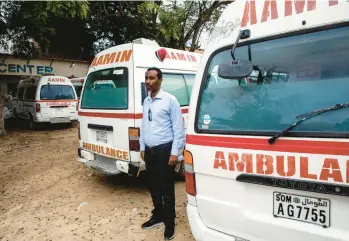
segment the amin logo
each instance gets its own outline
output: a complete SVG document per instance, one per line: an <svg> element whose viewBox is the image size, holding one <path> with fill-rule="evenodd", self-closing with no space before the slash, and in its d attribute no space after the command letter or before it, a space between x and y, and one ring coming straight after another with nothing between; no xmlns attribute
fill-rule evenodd
<svg viewBox="0 0 349 241"><path fill-rule="evenodd" d="M48 82L61 82L59 83L65 82L65 79L63 78L48 78Z"/></svg>
<svg viewBox="0 0 349 241"><path fill-rule="evenodd" d="M339 4L338 0L286 0L282 1L270 0L264 0L263 9L257 9L256 4L257 0L247 0L245 5L244 12L241 24L241 27L245 27L248 25L253 25L259 23L257 22L263 23L271 20L275 20L282 17L286 17L297 14L301 14L301 13L313 11L317 9L317 4L322 3L326 3L326 6L329 7L335 6ZM261 18L257 18L257 12L262 11ZM284 6L284 11L280 11L281 4L285 5ZM263 0L258 0L258 2L261 1Z"/></svg>
<svg viewBox="0 0 349 241"><path fill-rule="evenodd" d="M122 51L110 53L96 57L94 59L90 67L96 66L109 64L123 62L129 62L132 54L132 50L124 50L126 51Z"/></svg>

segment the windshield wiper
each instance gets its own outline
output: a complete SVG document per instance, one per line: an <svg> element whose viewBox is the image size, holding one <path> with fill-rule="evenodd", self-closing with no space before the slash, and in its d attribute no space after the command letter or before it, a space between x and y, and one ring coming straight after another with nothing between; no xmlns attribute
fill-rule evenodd
<svg viewBox="0 0 349 241"><path fill-rule="evenodd" d="M321 109L315 110L311 112L305 113L297 116L296 118L299 119L301 119L292 124L288 127L276 134L268 140L269 145L270 144L274 144L275 140L284 135L295 127L302 122L306 120L321 114L326 112L343 108L349 107L349 101L348 103L338 104L337 104L333 106Z"/></svg>
<svg viewBox="0 0 349 241"><path fill-rule="evenodd" d="M58 97L62 90L62 86L55 96L55 102L58 98Z"/></svg>
<svg viewBox="0 0 349 241"><path fill-rule="evenodd" d="M55 97L55 102L57 100L60 92L58 92Z"/></svg>

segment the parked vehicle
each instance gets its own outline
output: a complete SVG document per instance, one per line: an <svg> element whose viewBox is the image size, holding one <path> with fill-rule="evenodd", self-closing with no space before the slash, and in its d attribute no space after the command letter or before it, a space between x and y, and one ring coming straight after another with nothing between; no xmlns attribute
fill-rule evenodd
<svg viewBox="0 0 349 241"><path fill-rule="evenodd" d="M81 93L83 86L84 80L85 82L86 77L79 77L75 78L71 78L70 80L72 83L76 92L78 98L80 99Z"/></svg>
<svg viewBox="0 0 349 241"><path fill-rule="evenodd" d="M75 120L77 120L78 113L77 96L72 84L68 78L60 76L53 76L49 76L33 77L21 80L17 87L16 93L12 101L12 108L14 116L21 119L27 120L30 129L34 128L36 124L45 122L54 124L59 123L70 123Z"/></svg>
<svg viewBox="0 0 349 241"><path fill-rule="evenodd" d="M206 46L196 78L191 98L187 129L185 160L186 187L188 195L187 213L192 233L197 241L226 241L230 240L249 241L349 241L348 201L349 196L349 108L348 92L349 86L349 1L252 1L240 0L230 4L224 11L210 37L210 43Z"/></svg>
<svg viewBox="0 0 349 241"><path fill-rule="evenodd" d="M145 167L144 161L140 157L139 135L142 116L143 102L148 94L145 85L145 72L150 67L159 67L163 72L163 78L162 89L174 95L181 105L185 123L187 115L191 91L197 68L202 54L166 48L161 48L156 42L145 39L137 39L131 43L120 45L104 50L97 55L90 66L82 92L79 110L80 136L80 147L78 151L79 156L78 160L88 166L104 173L112 175L122 173L137 176Z"/></svg>

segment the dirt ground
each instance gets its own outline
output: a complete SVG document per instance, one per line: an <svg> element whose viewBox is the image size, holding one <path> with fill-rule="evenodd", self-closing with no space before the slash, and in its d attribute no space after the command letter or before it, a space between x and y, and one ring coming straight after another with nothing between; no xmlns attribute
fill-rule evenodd
<svg viewBox="0 0 349 241"><path fill-rule="evenodd" d="M93 172L77 161L77 128L56 128L58 127L35 131L18 130L9 132L6 137L0 137L0 241L31 240L133 240L163 240L163 226L148 230L141 230L140 225L149 218L152 207L150 197L144 185L144 177L137 178L125 176L107 177ZM179 179L176 184L176 199L177 223L175 240L193 240L187 220L185 208L186 204L185 183Z"/></svg>

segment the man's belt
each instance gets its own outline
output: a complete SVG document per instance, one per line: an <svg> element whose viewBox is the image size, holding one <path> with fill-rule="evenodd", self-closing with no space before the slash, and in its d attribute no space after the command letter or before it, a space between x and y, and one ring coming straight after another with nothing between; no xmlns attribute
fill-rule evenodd
<svg viewBox="0 0 349 241"><path fill-rule="evenodd" d="M146 146L146 151L147 149L152 152L155 151L163 150L164 149L172 146L172 141L168 143L161 144L157 146L152 147Z"/></svg>

